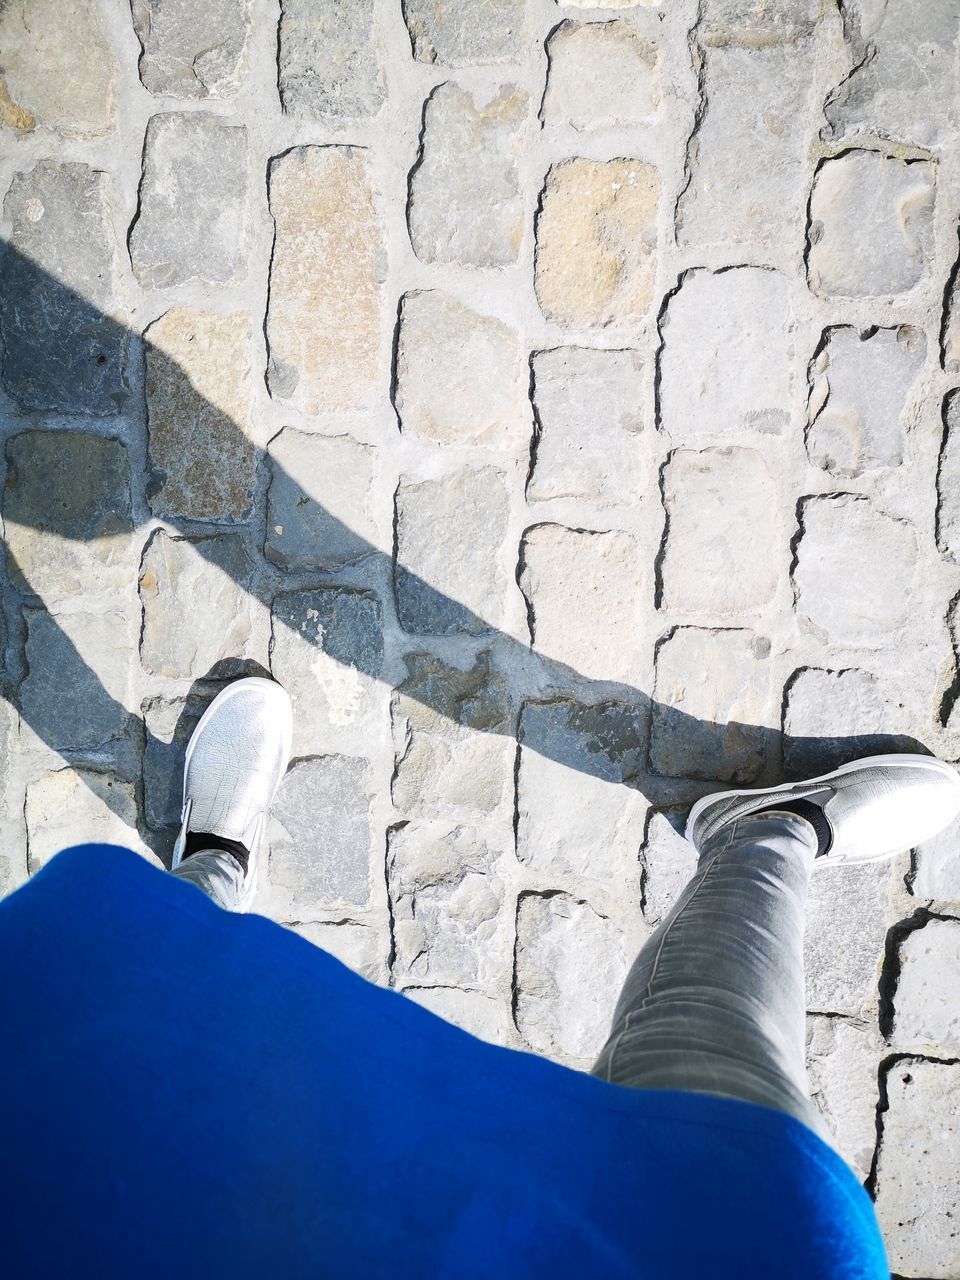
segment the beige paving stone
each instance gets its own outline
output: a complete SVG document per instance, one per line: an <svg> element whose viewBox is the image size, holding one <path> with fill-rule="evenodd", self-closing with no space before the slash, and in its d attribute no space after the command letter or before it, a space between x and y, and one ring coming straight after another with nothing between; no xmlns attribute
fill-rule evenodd
<svg viewBox="0 0 960 1280"><path fill-rule="evenodd" d="M667 915L697 870L698 856L694 847L682 835L684 815L678 813L673 823L665 813L655 811L650 816L642 852L644 872L643 881L643 914L648 923L656 926Z"/></svg>
<svg viewBox="0 0 960 1280"><path fill-rule="evenodd" d="M458 67L517 61L524 51L526 35L526 0L486 0L482 6L477 6L474 0L445 0L441 5L434 0L405 0L403 10L415 58L421 62Z"/></svg>
<svg viewBox="0 0 960 1280"><path fill-rule="evenodd" d="M502 1001L478 991L441 986L435 987L405 986L402 992L420 1005L444 1020L457 1026L482 1040L499 1045L512 1044L509 1014Z"/></svg>
<svg viewBox="0 0 960 1280"><path fill-rule="evenodd" d="M246 67L247 40L249 35L251 0L131 0L133 24L142 49L139 65L140 78L145 88L156 95L183 98L229 97L240 89Z"/></svg>
<svg viewBox="0 0 960 1280"><path fill-rule="evenodd" d="M834 1138L839 1151L861 1181L865 1182L870 1173L876 1141L876 1112L878 1101L878 1067L882 1052L880 1037L872 1025L834 1017L810 1015L807 1021L807 1068L811 1096Z"/></svg>
<svg viewBox="0 0 960 1280"><path fill-rule="evenodd" d="M566 21L553 31L547 43L549 69L541 116L546 125L569 124L579 130L640 123L655 115L661 99L660 56L656 44L644 37L630 21L615 19L608 22L583 24Z"/></svg>
<svg viewBox="0 0 960 1280"><path fill-rule="evenodd" d="M954 563L960 563L960 486L955 481L960 472L960 394L951 390L945 400L943 408L943 432L937 477L936 529L938 546L942 555Z"/></svg>
<svg viewBox="0 0 960 1280"><path fill-rule="evenodd" d="M944 300L944 312L941 333L941 357L944 370L951 373L960 372L960 260L953 267Z"/></svg>
<svg viewBox="0 0 960 1280"><path fill-rule="evenodd" d="M960 919L930 919L923 926L907 934L899 946L900 971L894 996L894 1018L890 1041L896 1048L941 1056L956 1056L960 1050L960 1013L954 996L960 982Z"/></svg>
<svg viewBox="0 0 960 1280"><path fill-rule="evenodd" d="M821 8L818 0L759 0L704 0L697 35L704 44L715 47L739 46L750 49L761 49L772 45L797 43L814 31Z"/></svg>
<svg viewBox="0 0 960 1280"><path fill-rule="evenodd" d="M915 853L915 872L911 886L912 893L919 899L930 899L948 904L960 903L960 817L935 836L917 846Z"/></svg>
<svg viewBox="0 0 960 1280"><path fill-rule="evenodd" d="M898 869L889 862L823 868L810 878L804 950L807 1008L812 1011L839 1014L876 1021L878 1002L878 982L884 955L887 930L887 911L892 879Z"/></svg>
<svg viewBox="0 0 960 1280"><path fill-rule="evenodd" d="M859 757L893 751L888 738L903 727L904 709L886 684L870 671L858 668L835 670L808 667L800 670L788 681L785 699L784 730L784 764L791 775L798 778L821 774Z"/></svg>
<svg viewBox="0 0 960 1280"><path fill-rule="evenodd" d="M298 921L287 926L313 945L319 947L361 976L374 983L384 985L387 965L386 940L375 926L346 920L342 921Z"/></svg>
<svg viewBox="0 0 960 1280"><path fill-rule="evenodd" d="M43 775L27 784L25 806L29 872L33 874L61 850L80 843L115 844L131 849L159 867L160 861L146 849L137 832L137 806L134 786L107 773L88 769L63 768Z"/></svg>

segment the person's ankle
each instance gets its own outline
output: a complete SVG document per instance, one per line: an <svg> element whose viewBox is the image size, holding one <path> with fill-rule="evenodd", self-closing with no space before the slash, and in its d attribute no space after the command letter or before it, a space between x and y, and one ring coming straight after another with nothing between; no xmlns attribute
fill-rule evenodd
<svg viewBox="0 0 960 1280"><path fill-rule="evenodd" d="M214 849L221 850L228 853L235 858L245 876L248 870L250 855L250 851L240 842L214 834L206 833L188 832L182 857L181 862L197 853Z"/></svg>
<svg viewBox="0 0 960 1280"><path fill-rule="evenodd" d="M754 812L751 816L768 815L774 813L787 813L801 818L812 828L817 840L818 847L815 856L818 858L827 855L833 840L833 833L828 819L820 806L808 799L800 798L775 802Z"/></svg>

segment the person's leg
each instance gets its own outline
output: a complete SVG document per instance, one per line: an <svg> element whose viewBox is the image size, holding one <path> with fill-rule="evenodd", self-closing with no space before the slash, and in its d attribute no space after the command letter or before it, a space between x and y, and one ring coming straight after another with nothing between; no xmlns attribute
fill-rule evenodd
<svg viewBox="0 0 960 1280"><path fill-rule="evenodd" d="M245 873L240 861L231 853L221 849L207 849L193 854L182 861L172 870L172 874L196 886L221 907L227 910L236 911L242 903Z"/></svg>

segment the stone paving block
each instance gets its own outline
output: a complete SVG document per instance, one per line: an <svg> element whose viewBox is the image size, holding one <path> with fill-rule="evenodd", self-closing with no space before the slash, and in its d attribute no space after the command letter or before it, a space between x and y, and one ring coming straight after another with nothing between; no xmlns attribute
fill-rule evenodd
<svg viewBox="0 0 960 1280"><path fill-rule="evenodd" d="M144 700L141 709L146 735L143 763L144 816L148 825L154 829L178 828L180 824L183 798L183 768L187 743L202 714L212 699L212 695L194 695L173 698L153 697Z"/></svg>
<svg viewBox="0 0 960 1280"><path fill-rule="evenodd" d="M952 0L902 0L892 5L877 5L868 0L851 0L842 10L848 38L852 45L853 69L826 101L824 138L832 141L878 137L924 147L938 147L957 135L958 113L957 43L960 13Z"/></svg>
<svg viewBox="0 0 960 1280"><path fill-rule="evenodd" d="M377 381L380 345L380 300L386 265L383 235L364 151L352 147L308 146L294 148L270 162L269 198L275 229L266 330L269 354L267 377L270 395L308 415L356 409L364 403Z"/></svg>
<svg viewBox="0 0 960 1280"><path fill-rule="evenodd" d="M601 161L576 158L554 165L547 174L536 225L535 282L536 295L546 318L566 327L575 329L613 324L634 324L645 316L653 300L657 242L657 215L661 184L658 169L644 161L628 159Z"/></svg>
<svg viewBox="0 0 960 1280"><path fill-rule="evenodd" d="M251 326L249 316L176 308L165 313L145 331L146 388L149 460L155 476L150 499L155 514L216 522L242 521L252 507L259 455L251 413L250 354Z"/></svg>
<svg viewBox="0 0 960 1280"><path fill-rule="evenodd" d="M546 125L568 124L579 130L643 123L655 115L661 99L660 56L656 45L644 37L629 20L615 19L607 22L589 23L564 22L552 32L547 42L549 69L541 116Z"/></svg>
<svg viewBox="0 0 960 1280"><path fill-rule="evenodd" d="M898 868L887 862L823 868L810 878L804 951L807 1008L816 1012L842 1014L875 1020L877 1013L877 988L887 932L887 907L892 879Z"/></svg>
<svg viewBox="0 0 960 1280"><path fill-rule="evenodd" d="M397 356L395 404L403 431L440 444L484 446L495 449L516 449L527 443L530 435L529 364L518 333L499 319L477 313L444 292L431 290L406 293L401 303Z"/></svg>
<svg viewBox="0 0 960 1280"><path fill-rule="evenodd" d="M681 245L724 244L755 252L758 246L773 246L782 242L785 227L800 223L807 199L809 137L814 123L814 42L802 42L745 48L734 42L706 50L702 76L707 105L688 150L690 179L678 202L676 220L677 239Z"/></svg>
<svg viewBox="0 0 960 1280"><path fill-rule="evenodd" d="M507 797L512 786L516 747L513 736L515 720L505 676L492 664L490 651L482 651L469 669L461 669L425 653L406 656L407 676L394 691L391 709L396 758L391 790L394 807L406 817L480 816L493 813Z"/></svg>
<svg viewBox="0 0 960 1280"><path fill-rule="evenodd" d="M394 973L402 981L421 981L446 985L488 986L497 980L508 961L509 947L503 936L503 881L496 875L497 853L475 829L438 823L408 823L393 829L388 837L387 870L392 907L395 948Z"/></svg>
<svg viewBox="0 0 960 1280"><path fill-rule="evenodd" d="M627 970L621 939L615 926L586 903L565 893L541 894L525 893L518 902L515 965L515 1023L520 1034L533 1051L589 1068L599 1053L609 1032L614 1007Z"/></svg>
<svg viewBox="0 0 960 1280"><path fill-rule="evenodd" d="M368 591L334 587L280 594L273 603L270 660L272 673L285 688L296 691L298 707L294 722L293 755L299 755L336 745L347 729L370 733L385 719L387 691L379 683L383 654L382 610L377 595Z"/></svg>
<svg viewBox="0 0 960 1280"><path fill-rule="evenodd" d="M817 0L738 0L704 0L697 36L704 45L716 47L739 46L751 49L760 49L779 44L795 44L814 31L821 10Z"/></svg>
<svg viewBox="0 0 960 1280"><path fill-rule="evenodd" d="M608 0L603 7L612 10L618 10L638 7L658 7L662 0ZM596 8L595 0L556 0L556 4L571 8Z"/></svg>
<svg viewBox="0 0 960 1280"><path fill-rule="evenodd" d="M140 78L145 88L156 95L183 98L223 98L236 93L240 87L246 67L246 52L249 33L251 0L131 0L133 23L142 51L139 61Z"/></svg>
<svg viewBox="0 0 960 1280"><path fill-rule="evenodd" d="M681 450L671 453L663 474L663 494L668 523L661 567L664 608L676 612L687 612L716 619L739 618L744 610L758 609L772 600L785 563L786 537L778 528L779 501L775 482L761 454L752 450L734 447L696 452Z"/></svg>
<svg viewBox="0 0 960 1280"><path fill-rule="evenodd" d="M904 708L872 672L857 668L834 670L809 667L798 670L787 683L784 718L784 760L786 771L794 778L816 776L862 756L887 753L896 750L889 740L902 726ZM905 742L901 750L910 751Z"/></svg>
<svg viewBox="0 0 960 1280"><path fill-rule="evenodd" d="M879 467L897 467L903 461L907 430L915 420L914 390L926 357L926 340L921 330L908 326L859 332L854 327L842 326L829 329L811 368L811 391L806 446L812 463L840 476L851 477Z"/></svg>
<svg viewBox="0 0 960 1280"><path fill-rule="evenodd" d="M658 924L672 908L683 890L697 871L698 856L694 847L683 837L681 824L680 831L662 812L654 812L650 817L642 853L644 871L643 882L643 912L645 920L652 925Z"/></svg>
<svg viewBox="0 0 960 1280"><path fill-rule="evenodd" d="M457 989L452 987L422 987L408 986L403 989L404 994L445 1021L449 1022L477 1037L488 1042L501 1045L512 1043L508 1023L508 1012L503 1002L478 991Z"/></svg>
<svg viewBox="0 0 960 1280"><path fill-rule="evenodd" d="M163 113L152 116L147 124L139 209L128 239L133 270L143 288L166 288L194 281L208 285L238 283L245 275L249 192L247 131L244 126L229 124L220 116L205 111Z"/></svg>
<svg viewBox="0 0 960 1280"><path fill-rule="evenodd" d="M374 512L374 489L376 474L375 450L347 435L331 437L314 435L286 427L270 444L268 456L270 475L267 503L265 554L269 561L288 569L317 568L333 571L375 552L379 529Z"/></svg>
<svg viewBox="0 0 960 1280"><path fill-rule="evenodd" d="M947 373L957 373L960 369L960 260L953 265L945 296L940 338L942 366Z"/></svg>
<svg viewBox="0 0 960 1280"><path fill-rule="evenodd" d="M635 537L619 531L597 532L542 523L526 530L521 544L518 583L526 600L532 644L541 655L571 667L580 677L638 685L648 636L647 617L651 612L652 587L642 551Z"/></svg>
<svg viewBox="0 0 960 1280"><path fill-rule="evenodd" d="M218 678L241 673L245 660L263 656L261 607L250 597L252 566L239 535L225 534L199 538L176 538L159 529L145 546L138 582L143 618L139 653L146 671L171 679L203 679L216 667ZM202 618L195 613L198 603L202 601ZM185 603L190 601L190 612L185 614Z"/></svg>
<svg viewBox="0 0 960 1280"><path fill-rule="evenodd" d="M534 870L559 875L584 875L609 883L619 883L637 871L646 806L639 792L623 784L639 764L646 736L645 717L639 708L611 702L586 705L567 700L524 704L518 733L519 751L516 782L516 850L519 861Z"/></svg>
<svg viewBox="0 0 960 1280"><path fill-rule="evenodd" d="M25 810L29 872L33 874L59 852L78 843L95 843L121 845L143 855L156 866L160 861L147 851L137 832L137 806L134 786L107 773L88 769L63 768L45 774L26 785Z"/></svg>
<svg viewBox="0 0 960 1280"><path fill-rule="evenodd" d="M888 1108L884 1115L876 1179L876 1209L891 1268L898 1275L948 1279L960 1272L960 1234L957 1230L956 1188L960 1182L960 1064L944 1063L907 1058L895 1062L886 1074Z"/></svg>
<svg viewBox="0 0 960 1280"><path fill-rule="evenodd" d="M290 927L309 942L327 952L356 973L372 982L384 984L386 972L386 944L381 931L371 926L349 921L326 922L306 921L293 923Z"/></svg>
<svg viewBox="0 0 960 1280"><path fill-rule="evenodd" d="M279 33L279 87L283 111L294 116L330 121L365 119L375 116L384 102L385 92L374 0L282 0Z"/></svg>
<svg viewBox="0 0 960 1280"><path fill-rule="evenodd" d="M737 267L714 273L698 269L684 274L679 289L670 297L661 324L663 344L660 354L659 426L688 444L747 430L767 435L789 428L794 391L793 369L797 338L797 323L789 283L780 272L754 267Z"/></svg>
<svg viewBox="0 0 960 1280"><path fill-rule="evenodd" d="M914 873L910 887L912 892L917 898L928 899L951 904L960 902L960 817L934 837L918 845L915 854Z"/></svg>
<svg viewBox="0 0 960 1280"><path fill-rule="evenodd" d="M375 858L382 864L382 845L373 832L371 809L375 787L367 760L334 755L297 761L286 775L272 807L268 829L269 847L268 881L271 887L284 895L292 910L305 913L321 909L363 907L369 902L371 871Z"/></svg>
<svg viewBox="0 0 960 1280"><path fill-rule="evenodd" d="M779 731L772 728L775 712L768 660L771 642L749 630L710 630L679 626L658 646L651 722L650 763L655 772L668 776L712 779L751 784L779 754Z"/></svg>
<svg viewBox="0 0 960 1280"><path fill-rule="evenodd" d="M502 625L508 579L500 561L500 551L506 536L509 501L505 473L491 467L464 469L436 480L416 481L402 477L396 496L396 533L397 555L394 576L399 623L407 633L440 635L464 632L477 635Z"/></svg>
<svg viewBox="0 0 960 1280"><path fill-rule="evenodd" d="M518 162L528 130L529 101L527 95L514 85L503 85L494 97L474 97L454 83L443 83L432 92L425 106L421 154L410 176L408 211L409 232L415 255L425 263L449 262L472 267L504 267L518 259L526 221L519 186Z"/></svg>
<svg viewBox="0 0 960 1280"><path fill-rule="evenodd" d="M26 628L26 675L20 688L20 708L23 719L47 745L59 751L95 749L132 731L128 708L133 704L130 691L132 674L131 653L135 651L135 633L127 617L113 610L49 614L45 609L28 607L23 612Z"/></svg>
<svg viewBox="0 0 960 1280"><path fill-rule="evenodd" d="M112 191L108 175L77 163L59 164L42 159L29 171L15 174L4 200L4 216L12 225L7 250L0 261L0 325L4 338L2 379L5 390L24 408L72 414L111 415L118 413L126 392L124 369L128 340L127 329L111 318L120 281L120 257L110 214Z"/></svg>
<svg viewBox="0 0 960 1280"><path fill-rule="evenodd" d="M531 475L526 490L528 501L543 501L555 498L581 498L598 507L616 506L635 507L647 488L638 437L644 428L644 364L641 354L632 350L598 350L574 347L563 347L533 355L533 395L538 427Z"/></svg>
<svg viewBox="0 0 960 1280"><path fill-rule="evenodd" d="M28 431L9 438L6 447L7 469L3 501L3 517L10 575L17 588L49 600L72 596L122 593L132 579L130 466L126 448L119 440L101 438L81 431Z"/></svg>
<svg viewBox="0 0 960 1280"><path fill-rule="evenodd" d="M907 292L926 278L933 255L933 218L936 172L933 162L892 159L873 152L853 150L822 162L815 176L809 215L807 265L810 288L824 297L885 297Z"/></svg>
<svg viewBox="0 0 960 1280"><path fill-rule="evenodd" d="M433 0L404 0L403 11L411 41L414 56L418 61L454 67L472 66L517 61L524 51L526 34L526 0L487 0L481 8L472 0L446 0L442 5Z"/></svg>
<svg viewBox="0 0 960 1280"><path fill-rule="evenodd" d="M793 574L800 614L818 634L828 637L833 643L875 648L895 643L897 631L909 619L918 558L917 537L909 525L880 511L866 498L852 494L813 496L802 501L800 518L801 532Z"/></svg>
<svg viewBox="0 0 960 1280"><path fill-rule="evenodd" d="M99 137L112 131L116 122L117 63L95 0L31 0L27 3L0 6L0 48L4 53L0 78L0 123L22 135L44 126L70 137Z"/></svg>
<svg viewBox="0 0 960 1280"><path fill-rule="evenodd" d="M895 1048L956 1057L960 1051L960 1010L956 997L960 984L960 919L934 919L904 936L899 947L900 970L893 999L894 1019L890 1040Z"/></svg>
<svg viewBox="0 0 960 1280"><path fill-rule="evenodd" d="M960 394L952 390L944 401L943 420L944 428L937 477L937 501L936 520L937 542L941 554L954 563L960 563L960 485L955 481L960 472Z"/></svg>
<svg viewBox="0 0 960 1280"><path fill-rule="evenodd" d="M877 1076L881 1050L879 1037L874 1026L821 1015L811 1015L807 1021L807 1067L811 1095L835 1140L839 1151L861 1181L866 1181L871 1169L876 1139Z"/></svg>

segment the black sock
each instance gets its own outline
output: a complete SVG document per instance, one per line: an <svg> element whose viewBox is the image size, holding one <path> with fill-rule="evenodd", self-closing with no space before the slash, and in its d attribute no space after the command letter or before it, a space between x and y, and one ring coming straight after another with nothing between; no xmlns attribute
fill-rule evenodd
<svg viewBox="0 0 960 1280"><path fill-rule="evenodd" d="M242 843L214 834L188 832L183 855L184 859L194 854L205 850L216 849L228 852L236 859L245 876L247 872L250 852Z"/></svg>
<svg viewBox="0 0 960 1280"><path fill-rule="evenodd" d="M818 839L818 849L816 857L824 856L828 852L832 842L832 833L829 822L821 807L809 800L800 798L780 803L772 803L759 812L777 811L793 813L809 822L814 829Z"/></svg>

